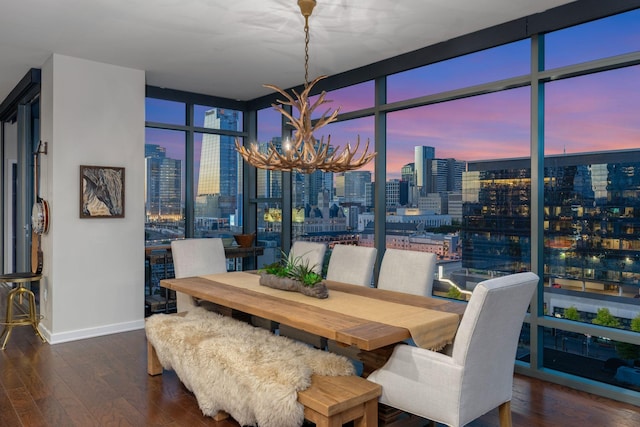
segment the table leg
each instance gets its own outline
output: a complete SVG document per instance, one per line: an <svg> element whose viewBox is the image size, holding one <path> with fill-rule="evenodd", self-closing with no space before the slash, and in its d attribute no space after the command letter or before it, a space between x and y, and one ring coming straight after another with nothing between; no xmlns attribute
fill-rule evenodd
<svg viewBox="0 0 640 427"><path fill-rule="evenodd" d="M363 364L363 372L362 376L366 378L375 370L381 368L387 361L390 357L396 345L394 344L388 346L382 347L378 349L370 351L366 351L362 350L358 353L357 357Z"/></svg>
<svg viewBox="0 0 640 427"><path fill-rule="evenodd" d="M371 351L367 351L361 350L357 356L363 365L363 370L362 377L366 378L375 370L380 368L387 362L391 355L396 344L394 344ZM377 419L380 426L386 426L391 424L404 414L401 410L380 404L377 407Z"/></svg>

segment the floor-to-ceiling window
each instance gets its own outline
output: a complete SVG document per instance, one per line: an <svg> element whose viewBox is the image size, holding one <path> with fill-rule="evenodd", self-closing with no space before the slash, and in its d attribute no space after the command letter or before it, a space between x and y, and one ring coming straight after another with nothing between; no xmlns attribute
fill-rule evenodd
<svg viewBox="0 0 640 427"><path fill-rule="evenodd" d="M243 164L235 149L236 139L241 143L245 137L243 103L165 91L153 88L146 98L145 181L145 247L147 307L153 305L158 294L160 303L169 305L166 291L159 287L159 282L162 278L173 275L173 266L167 248L172 240L195 237L211 237L232 238L234 234L243 233Z"/></svg>
<svg viewBox="0 0 640 427"><path fill-rule="evenodd" d="M637 254L637 180L638 142L637 101L631 94L637 92L640 43L632 26L640 21L637 10L584 25L583 30L568 30L566 40L557 33L542 34L388 76L386 100L369 108L368 103L339 117L340 123L371 118L369 130L378 126L375 117L382 117L386 127L386 179L384 183L386 197L358 214L357 243L374 244L376 215L385 214L386 234L377 246L436 252L440 258L436 296L466 299L476 283L492 276L534 269L542 278L540 291L542 304L535 304L524 326L518 353L519 370L572 385L613 384L616 388L598 387L600 393L637 402L638 387L632 373L638 361L638 309ZM292 203L306 208L312 189L323 181L293 174ZM345 175L334 174L332 199L340 207L350 188ZM364 186L350 196L366 200L373 191ZM331 132L333 145L346 139L335 124ZM301 235L298 224L292 224L292 236ZM537 247L542 247L543 263L537 262ZM538 211L533 212L538 196L543 195ZM574 307L566 304L580 300L581 305ZM532 167L542 162L542 170ZM541 217L541 228L534 224Z"/></svg>
<svg viewBox="0 0 640 427"><path fill-rule="evenodd" d="M228 107L156 98L149 96L146 102L146 119L147 123L145 153L146 181L145 201L147 246L166 243L176 238L193 237L213 237L242 232L243 218L242 205L243 189L242 172L243 164L235 149L235 141L243 142L243 110Z"/></svg>
<svg viewBox="0 0 640 427"><path fill-rule="evenodd" d="M284 194L283 187L290 188L285 181L290 175L281 171L263 170L257 170L255 182L255 197L252 202L257 212L256 216L257 220L256 229L258 243L265 247L264 254L259 261L261 265L273 263L281 259L283 223L287 219L283 217L284 202L283 198ZM282 116L271 107L262 109L257 112L257 142L265 152L270 147L281 149L283 136L282 123Z"/></svg>
<svg viewBox="0 0 640 427"><path fill-rule="evenodd" d="M640 361L640 348L637 337L640 332L640 150L639 98L628 95L640 92L640 66L628 56L640 51L640 39L634 35L640 19L640 11L636 11L595 21L546 34L543 69L547 71L544 77L544 313L551 322L543 330L544 349L543 366L588 379L636 391L640 390L640 377L636 373Z"/></svg>

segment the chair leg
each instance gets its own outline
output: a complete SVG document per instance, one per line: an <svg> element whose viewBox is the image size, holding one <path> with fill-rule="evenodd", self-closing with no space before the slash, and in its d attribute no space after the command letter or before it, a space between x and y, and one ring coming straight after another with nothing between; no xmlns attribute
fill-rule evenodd
<svg viewBox="0 0 640 427"><path fill-rule="evenodd" d="M512 427L512 421L510 405L510 401L507 401L499 406L499 423L500 427Z"/></svg>

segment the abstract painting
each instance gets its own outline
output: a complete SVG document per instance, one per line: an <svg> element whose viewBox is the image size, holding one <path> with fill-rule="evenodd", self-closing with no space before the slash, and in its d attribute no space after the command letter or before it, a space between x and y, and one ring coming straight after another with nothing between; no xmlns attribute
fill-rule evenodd
<svg viewBox="0 0 640 427"><path fill-rule="evenodd" d="M125 171L123 167L90 166L80 165L80 218L124 218L124 213L125 201L124 197L125 179Z"/></svg>

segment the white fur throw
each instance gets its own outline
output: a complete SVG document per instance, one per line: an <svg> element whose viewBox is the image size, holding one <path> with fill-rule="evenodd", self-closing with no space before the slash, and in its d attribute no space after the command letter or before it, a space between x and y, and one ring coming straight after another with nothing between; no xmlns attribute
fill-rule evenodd
<svg viewBox="0 0 640 427"><path fill-rule="evenodd" d="M277 336L264 329L199 308L193 308L185 317L159 314L154 315L146 319L146 333L148 339L155 349L163 368L174 370L187 388L194 393L203 414L213 416L220 410L227 412L241 425L268 427L293 427L302 425L304 418L304 408L297 400L297 391L306 389L310 384L310 375L354 375L353 365L344 357L312 348L284 337Z"/></svg>

